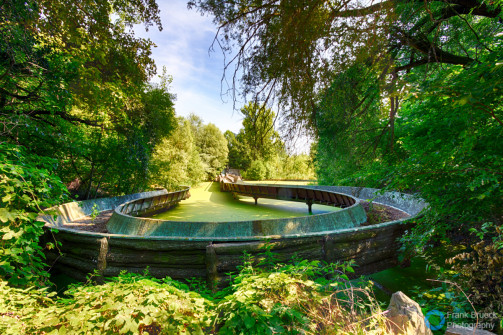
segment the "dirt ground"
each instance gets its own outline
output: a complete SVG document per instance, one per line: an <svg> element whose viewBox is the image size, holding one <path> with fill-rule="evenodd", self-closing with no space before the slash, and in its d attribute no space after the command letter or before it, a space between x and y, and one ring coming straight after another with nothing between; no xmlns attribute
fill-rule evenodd
<svg viewBox="0 0 503 335"><path fill-rule="evenodd" d="M106 228L106 224L110 218L114 210L107 210L109 211L104 211L99 214L94 220L89 216L84 217L71 223L63 225L66 228L75 229L84 231L104 233L108 233Z"/></svg>

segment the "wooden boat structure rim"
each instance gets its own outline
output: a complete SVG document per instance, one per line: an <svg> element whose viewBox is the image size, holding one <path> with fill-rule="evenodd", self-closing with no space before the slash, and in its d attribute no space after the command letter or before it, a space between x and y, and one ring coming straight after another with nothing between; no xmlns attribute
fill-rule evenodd
<svg viewBox="0 0 503 335"><path fill-rule="evenodd" d="M301 238L324 237L324 236L338 234L348 234L374 230L387 227L392 225L405 223L414 218L411 217L401 219L373 225L371 225L349 228L343 228L335 230L300 234L278 235L274 235L247 237L190 237L168 236L156 236L134 235L92 232L69 228L45 226L45 228L52 229L56 229L60 232L73 233L81 234L89 237L104 238L116 238L132 240L145 240L168 241L201 241L210 242L215 241L228 242L237 241L241 242L250 241L258 241L271 240Z"/></svg>
<svg viewBox="0 0 503 335"><path fill-rule="evenodd" d="M254 236L225 236L217 237L213 236L205 237L201 236L197 237L191 236L152 236L124 234L91 232L59 226L46 222L45 229L55 228L59 231L68 233L79 234L90 237L136 240L172 241L229 242L261 241L266 240L293 239L319 237L338 234L351 234L361 232L374 230L397 224L401 224L409 221L415 217L417 213L411 213L395 205L378 201L374 201L374 203L397 209L406 212L410 215L409 217L377 224L347 228L338 228L340 229L293 234ZM120 215L134 218L133 216L120 212L121 207L144 198L149 198L147 194L155 192L141 193L146 196L125 202L113 208L114 212ZM355 204L340 211L349 210L357 206L361 206L360 200L356 195L340 192L336 192L355 200ZM183 224L183 221L175 221L145 218L140 218L143 220L151 220L157 222L167 222L175 224ZM349 189L377 191L376 189L349 187L345 187ZM338 212L331 212L313 215L309 217L329 215ZM175 192L188 191L191 187L185 187ZM395 192L394 197L399 196L411 196ZM285 219L269 219L266 221L276 221ZM210 221L206 222L189 222L192 223L213 223ZM313 186L306 186L305 189L313 189ZM428 205L424 203L421 209ZM247 221L232 221L238 223ZM332 185L326 188L334 188ZM292 187L299 188L297 185ZM280 185L284 187L289 185ZM297 217L304 218L307 216Z"/></svg>
<svg viewBox="0 0 503 335"><path fill-rule="evenodd" d="M113 198L100 199L66 204L59 206L60 214L57 219L49 215L45 215L45 233L41 242L52 242L56 239L61 242L60 251L46 250L47 260L54 271L58 271L80 280L86 280L88 273L97 270L99 275L105 277L116 276L123 270L135 273L142 273L148 266L150 275L160 278L168 276L174 279L183 279L193 277L206 277L213 289L225 284L227 273L237 270L242 263L243 250L254 256L260 255L265 244L270 244L271 250L278 255L280 261L288 261L294 255L311 260L323 260L329 263L340 261L354 260L357 265L356 274L369 274L394 266L398 264L399 237L413 225L414 219L428 205L413 196L390 192L380 193L377 189L327 186L309 186L315 188L324 189L349 195L357 199L372 199L377 203L397 208L409 214L408 218L372 225L287 235L211 237L195 236L145 236L90 232L66 228L63 223L90 214L97 203L101 210L115 209L120 204L144 197L165 195L168 191L162 190ZM57 228L60 233L53 233L51 228Z"/></svg>

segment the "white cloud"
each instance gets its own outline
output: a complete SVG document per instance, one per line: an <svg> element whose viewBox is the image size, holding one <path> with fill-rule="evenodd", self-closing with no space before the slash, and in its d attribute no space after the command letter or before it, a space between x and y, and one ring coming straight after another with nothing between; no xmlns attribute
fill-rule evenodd
<svg viewBox="0 0 503 335"><path fill-rule="evenodd" d="M188 116L191 112L199 116L207 123L214 123L223 133L226 129L237 133L241 127L242 117L239 112L233 110L232 97L221 97L221 80L223 73L224 62L221 50L217 49L213 52L208 52L217 30L210 17L202 16L196 11L187 9L187 0L162 0L158 1L160 7L163 31L159 32L153 27L148 33L141 27L135 30L139 36L151 39L157 46L153 51L153 57L160 72L165 65L168 73L173 76L172 92L178 96L175 105L177 115ZM309 141L301 136L295 145L294 152L306 152L309 148ZM235 105L239 109L241 105Z"/></svg>
<svg viewBox="0 0 503 335"><path fill-rule="evenodd" d="M135 30L139 36L149 38L157 45L152 55L160 72L164 65L168 73L173 76L172 91L178 96L175 107L178 115L187 115L192 112L202 117L205 121L214 123L223 131L227 130L238 131L241 126L239 112L234 112L231 99L225 99L228 103L223 103L220 95L221 79L223 72L223 56L220 50L209 53L209 49L217 30L209 17L202 16L194 10L187 10L186 0L176 0L174 1L160 1L161 17L163 28L162 32L152 29L147 33L141 26ZM152 81L158 81L157 77Z"/></svg>

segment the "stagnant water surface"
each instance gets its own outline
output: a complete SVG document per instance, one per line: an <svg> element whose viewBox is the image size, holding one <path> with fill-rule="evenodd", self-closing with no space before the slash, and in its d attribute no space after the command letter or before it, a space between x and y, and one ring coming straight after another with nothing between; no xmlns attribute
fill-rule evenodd
<svg viewBox="0 0 503 335"><path fill-rule="evenodd" d="M280 201L269 199L259 199L258 206L254 206L254 199L247 197L241 197L237 200L233 199L232 194L227 192L220 192L218 183L204 183L199 186L191 189L191 198L183 201L177 206L164 213L155 216L155 218L174 220L193 221L229 221L303 216L308 215L307 205L303 203ZM374 291L378 299L387 306L391 293L400 290L414 298L414 290L426 290L432 288L432 283L427 281L426 278L436 278L436 273L432 270L428 271L425 260L416 256L412 261L411 266L407 268L397 267L391 268L365 277L372 280L378 284ZM61 295L68 288L68 284L77 282L73 279L65 275L52 273L51 281L57 284L53 289ZM338 208L313 204L313 213L317 214L337 210ZM441 248L431 252L438 255L443 263L445 249ZM290 185L306 185L307 183L284 182Z"/></svg>
<svg viewBox="0 0 503 335"><path fill-rule="evenodd" d="M191 198L182 201L176 206L163 213L153 216L153 218L166 220L181 221L190 221L194 222L203 221L217 221L221 222L230 221L257 220L296 217L309 215L308 211L308 207L305 203L289 201L284 201L261 198L258 199L258 205L254 205L254 199L250 197L240 196L235 200L230 192L220 192L218 182L207 182L190 189ZM338 210L340 209L330 206L316 205L312 205L313 214L320 214Z"/></svg>

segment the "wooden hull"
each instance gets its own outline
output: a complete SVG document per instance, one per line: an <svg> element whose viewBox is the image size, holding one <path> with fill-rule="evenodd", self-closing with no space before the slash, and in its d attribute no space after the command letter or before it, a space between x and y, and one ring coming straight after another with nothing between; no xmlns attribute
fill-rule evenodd
<svg viewBox="0 0 503 335"><path fill-rule="evenodd" d="M286 261L295 256L311 260L323 260L331 262L354 260L357 265L355 269L357 275L373 273L396 265L399 246L398 238L414 224L414 217L427 205L407 195L397 199L394 194L380 202L399 209L406 208L411 218L374 225L346 228L328 232L314 232L301 236L291 236L287 238L281 236L264 239L249 239L219 240L212 237L197 237L135 236L95 233L59 228L58 234L52 234L49 224L45 228L44 240L48 242L55 239L62 243L61 249L62 255L53 250L47 252L48 263L55 269L79 280L85 279L86 275L96 269L101 276L116 276L123 270L134 273L143 273L148 266L150 275L160 278L168 276L174 279L184 279L192 277L203 277L218 285L226 280L226 274L237 271L237 266L242 265L243 251L255 257L264 251L263 246L270 244L271 250L277 254L279 261Z"/></svg>

